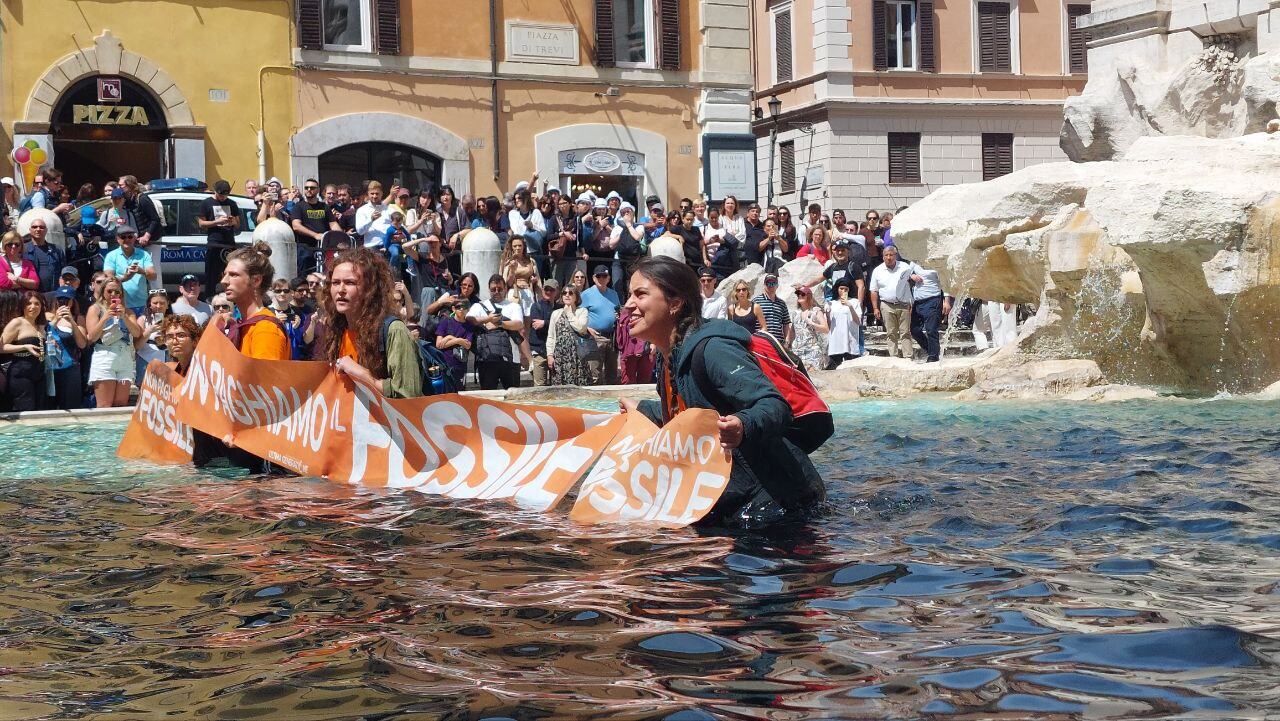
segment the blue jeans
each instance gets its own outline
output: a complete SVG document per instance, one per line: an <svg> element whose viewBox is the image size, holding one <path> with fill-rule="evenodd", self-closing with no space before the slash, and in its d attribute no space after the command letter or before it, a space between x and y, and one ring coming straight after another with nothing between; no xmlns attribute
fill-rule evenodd
<svg viewBox="0 0 1280 721"><path fill-rule="evenodd" d="M397 280L400 276L401 264L401 260L403 256L402 246L398 243L387 244L386 249L388 256L388 260L394 276Z"/></svg>

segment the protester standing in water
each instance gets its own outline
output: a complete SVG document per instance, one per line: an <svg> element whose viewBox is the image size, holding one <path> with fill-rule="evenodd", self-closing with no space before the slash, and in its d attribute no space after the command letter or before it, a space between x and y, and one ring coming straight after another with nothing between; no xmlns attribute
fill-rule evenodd
<svg viewBox="0 0 1280 721"><path fill-rule="evenodd" d="M290 346L282 322L266 304L266 297L276 273L269 259L270 247L260 241L251 246L239 248L228 256L222 280L226 298L239 312L239 321L217 312L209 322L225 333L240 352L248 357L267 360L291 360ZM230 434L219 440L193 429L193 464L200 468L216 458L225 457L233 465L245 468L254 473L269 472L270 464L245 451L234 447Z"/></svg>
<svg viewBox="0 0 1280 721"><path fill-rule="evenodd" d="M810 513L825 499L825 484L806 454L783 437L793 418L790 406L760 369L750 349L752 336L744 329L724 319L704 320L701 315L701 295L695 273L688 265L662 256L644 259L635 266L623 317L629 318L631 336L650 342L657 350L658 401L619 400L623 412L639 412L661 426L685 408L712 408L721 414L717 424L721 445L733 453L733 468L727 488L701 525L750 528ZM700 387L694 363L701 365L710 387Z"/></svg>

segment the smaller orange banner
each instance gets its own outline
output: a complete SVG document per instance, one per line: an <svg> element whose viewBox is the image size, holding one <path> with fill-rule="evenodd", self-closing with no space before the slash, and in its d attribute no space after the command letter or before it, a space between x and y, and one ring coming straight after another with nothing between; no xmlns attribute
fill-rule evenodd
<svg viewBox="0 0 1280 721"><path fill-rule="evenodd" d="M660 429L643 415L635 412L623 415L626 421L584 481L571 514L573 520L586 523L636 521L680 527L695 522L708 513L727 486L731 467L731 458L720 445L716 425L718 413L705 409L690 409L683 412Z"/></svg>
<svg viewBox="0 0 1280 721"><path fill-rule="evenodd" d="M138 401L130 423L117 449L117 457L143 459L158 463L171 464L191 463L192 459L192 441L189 427L177 419L177 386L183 380L171 366L153 359L148 366L143 382L139 389Z"/></svg>

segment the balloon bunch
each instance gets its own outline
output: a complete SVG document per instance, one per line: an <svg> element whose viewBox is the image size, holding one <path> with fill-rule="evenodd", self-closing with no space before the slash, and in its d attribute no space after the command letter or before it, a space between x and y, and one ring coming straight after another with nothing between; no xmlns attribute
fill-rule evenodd
<svg viewBox="0 0 1280 721"><path fill-rule="evenodd" d="M25 143L15 148L10 155L12 162L21 168L24 181L24 190L29 192L33 189L34 179L40 169L48 160L47 152L34 140L27 140Z"/></svg>

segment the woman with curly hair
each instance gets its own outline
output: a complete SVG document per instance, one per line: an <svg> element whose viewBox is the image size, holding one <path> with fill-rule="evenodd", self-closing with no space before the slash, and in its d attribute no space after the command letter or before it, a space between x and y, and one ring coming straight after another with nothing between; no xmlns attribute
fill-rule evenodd
<svg viewBox="0 0 1280 721"><path fill-rule="evenodd" d="M393 283L389 265L380 255L366 248L355 248L342 252L335 258L323 306L330 323L324 358L333 363L339 372L378 388L384 396L391 398L408 398L421 396L423 392L417 344L405 322L396 315L392 301Z"/></svg>

